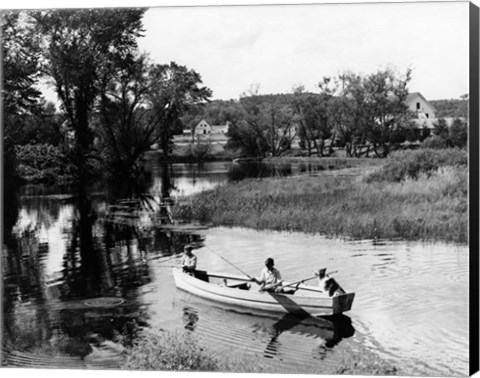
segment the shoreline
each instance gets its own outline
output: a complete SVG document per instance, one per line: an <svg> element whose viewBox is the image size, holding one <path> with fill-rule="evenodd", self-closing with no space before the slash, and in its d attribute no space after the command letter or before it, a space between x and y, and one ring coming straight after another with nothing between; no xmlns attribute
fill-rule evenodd
<svg viewBox="0 0 480 378"><path fill-rule="evenodd" d="M468 246L468 170L448 167L428 176L424 175L416 180L410 179L399 182L367 182L365 173L359 177L328 177L304 176L275 178L247 179L190 196L180 198L178 203L172 209L174 218L211 224L215 226L236 226L262 230L293 231L349 239L393 240L398 239L414 241L450 242ZM366 171L372 167L365 167Z"/></svg>

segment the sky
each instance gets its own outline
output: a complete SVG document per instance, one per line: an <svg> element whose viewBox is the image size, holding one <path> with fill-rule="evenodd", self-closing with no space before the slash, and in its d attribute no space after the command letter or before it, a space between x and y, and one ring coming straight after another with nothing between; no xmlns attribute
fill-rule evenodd
<svg viewBox="0 0 480 378"><path fill-rule="evenodd" d="M134 6L150 7L144 17L145 36L139 40L140 49L149 53L154 63L162 64L174 61L198 72L202 76L203 84L213 90L213 99L235 99L255 86L259 86L259 94L290 93L294 86L302 84L309 91L318 92L317 84L325 76L334 77L345 71L367 74L392 66L401 76L411 67L413 76L409 86L410 92L420 92L429 100L457 98L469 92L469 43L468 2L462 1L379 3L354 1L346 5L333 0L328 4L306 4L310 0L195 0L138 0L134 2L127 0L82 0L81 6ZM51 0L36 2L17 0L14 5L18 7L51 7L62 3ZM48 100L54 100L56 96L53 92L42 87ZM79 6L79 2L72 2L69 7ZM210 6L196 6L199 4L214 4ZM273 2L278 5L259 5ZM294 2L298 5L281 5Z"/></svg>
<svg viewBox="0 0 480 378"><path fill-rule="evenodd" d="M144 17L145 37L139 40L140 48L150 53L153 61L157 63L177 62L200 73L204 84L212 90L214 99L236 99L256 84L261 94L292 92L292 86L303 84L308 91L318 91L317 83L325 76L335 76L345 71L368 74L390 66L403 75L409 67L413 73L409 92L420 92L428 99L458 98L469 90L469 54L468 2L433 3L342 4L241 6L233 7L162 7L149 9Z"/></svg>

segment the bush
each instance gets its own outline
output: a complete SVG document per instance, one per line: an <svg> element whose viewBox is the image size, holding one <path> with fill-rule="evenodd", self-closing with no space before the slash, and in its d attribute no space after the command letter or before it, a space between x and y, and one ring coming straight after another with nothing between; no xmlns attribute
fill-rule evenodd
<svg viewBox="0 0 480 378"><path fill-rule="evenodd" d="M468 142L468 126L467 122L466 122L461 119L455 119L452 124L450 128L450 138L454 146L461 148L466 146Z"/></svg>
<svg viewBox="0 0 480 378"><path fill-rule="evenodd" d="M443 136L433 135L424 140L421 145L423 149L444 149L448 147L448 140L444 137Z"/></svg>
<svg viewBox="0 0 480 378"><path fill-rule="evenodd" d="M450 166L459 167L461 166L466 167L468 163L468 155L466 150L456 149L445 149L441 150L431 149L422 149L414 151L398 151L392 154L388 159L386 164L379 170L366 177L366 182L379 181L399 182L408 178L416 179L422 174L430 175L441 167Z"/></svg>
<svg viewBox="0 0 480 378"><path fill-rule="evenodd" d="M212 142L209 140L203 140L198 137L196 143L190 144L187 152L187 156L190 160L199 162L207 160L212 150Z"/></svg>
<svg viewBox="0 0 480 378"><path fill-rule="evenodd" d="M343 359L338 365L334 374L359 375L371 375L394 376L401 375L401 372L393 365L391 363L381 359L376 356L351 354L342 358Z"/></svg>
<svg viewBox="0 0 480 378"><path fill-rule="evenodd" d="M68 181L71 177L74 168L68 163L65 155L61 148L50 144L28 144L23 146L16 146L15 151L17 156L18 168L18 172L21 177L29 181L41 182L49 182Z"/></svg>
<svg viewBox="0 0 480 378"><path fill-rule="evenodd" d="M199 346L197 341L194 336L188 333L164 333L159 335L149 334L145 334L141 339L137 341L133 347L126 350L122 367L126 369L155 370L196 371L213 371L218 369L218 364L213 355Z"/></svg>

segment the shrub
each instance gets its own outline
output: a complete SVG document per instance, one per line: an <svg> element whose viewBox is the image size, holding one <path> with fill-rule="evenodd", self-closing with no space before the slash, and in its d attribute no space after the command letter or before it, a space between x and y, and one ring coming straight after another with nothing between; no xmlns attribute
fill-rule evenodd
<svg viewBox="0 0 480 378"><path fill-rule="evenodd" d="M187 152L187 156L190 160L195 161L203 161L207 160L212 150L212 144L211 140L203 140L198 137L196 143L190 144Z"/></svg>
<svg viewBox="0 0 480 378"><path fill-rule="evenodd" d="M448 141L444 136L434 135L429 137L422 142L422 148L429 149L444 149L448 147Z"/></svg>
<svg viewBox="0 0 480 378"><path fill-rule="evenodd" d="M461 148L466 146L468 142L468 126L467 122L457 118L453 122L450 128L450 138L452 143L455 147L459 147Z"/></svg>
<svg viewBox="0 0 480 378"><path fill-rule="evenodd" d="M377 375L390 376L392 375L397 376L402 374L393 364L376 356L372 356L368 353L364 355L358 355L352 354L344 357L338 365L333 373L336 374L359 375Z"/></svg>
<svg viewBox="0 0 480 378"><path fill-rule="evenodd" d="M125 351L125 357L122 364L122 368L129 369L154 370L198 371L213 371L218 369L218 363L212 354L201 348L193 335L189 333L164 333L159 335L150 334L146 334L136 342L134 346Z"/></svg>
<svg viewBox="0 0 480 378"><path fill-rule="evenodd" d="M23 178L29 181L39 181L48 182L68 180L73 172L73 167L67 161L65 154L59 147L48 144L30 144L22 146L16 146L15 150L17 157L19 175Z"/></svg>
<svg viewBox="0 0 480 378"><path fill-rule="evenodd" d="M388 159L385 165L379 170L374 172L366 177L366 182L377 181L383 181L398 182L408 178L416 179L422 174L430 175L441 167L448 166L460 167L461 166L467 166L468 162L468 155L466 150L458 149L444 149L440 150L432 149L422 149L414 151L398 151L392 154Z"/></svg>

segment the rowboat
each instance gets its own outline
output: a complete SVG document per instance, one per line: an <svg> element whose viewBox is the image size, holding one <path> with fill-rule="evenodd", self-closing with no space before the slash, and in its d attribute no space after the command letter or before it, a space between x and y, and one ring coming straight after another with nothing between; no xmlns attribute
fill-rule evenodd
<svg viewBox="0 0 480 378"><path fill-rule="evenodd" d="M259 291L254 284L250 285L248 278L220 273L212 273L202 270L197 270L194 275L187 274L178 268L173 268L173 276L177 288L199 297L232 306L256 311L282 314L289 313L313 316L323 316L340 314L351 309L355 293L346 293L340 288L332 295L319 287L300 283L294 286L298 289L293 294ZM291 284L285 281L284 286Z"/></svg>

